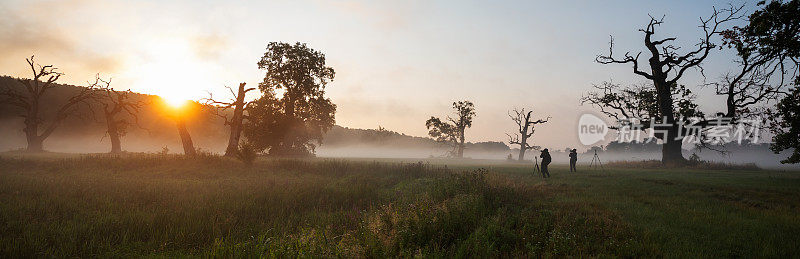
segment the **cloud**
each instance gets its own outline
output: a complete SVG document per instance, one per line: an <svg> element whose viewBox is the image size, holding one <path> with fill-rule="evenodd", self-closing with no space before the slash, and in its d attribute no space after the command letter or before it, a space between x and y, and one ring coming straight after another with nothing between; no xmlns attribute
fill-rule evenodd
<svg viewBox="0 0 800 259"><path fill-rule="evenodd" d="M208 35L199 35L194 37L191 42L194 51L197 56L202 59L210 60L214 60L218 59L228 45L228 40L224 37L218 34L212 34Z"/></svg>
<svg viewBox="0 0 800 259"><path fill-rule="evenodd" d="M416 1L403 2L401 1L396 2L386 1L368 1L346 0L329 2L332 6L338 8L347 12L363 18L383 29L396 29L409 26L410 21L410 15L413 5Z"/></svg>
<svg viewBox="0 0 800 259"><path fill-rule="evenodd" d="M93 1L79 0L74 1L36 2L25 2L13 7L10 3L0 3L0 55L5 57L0 63L0 69L6 73L16 74L18 76L27 76L27 74L19 74L26 71L23 60L31 55L36 55L39 59L63 68L69 67L71 71L61 70L70 73L77 70L94 73L101 72L109 73L120 69L122 61L119 57L97 52L84 43L93 39L79 37L84 34L73 28L67 28L64 21L76 14L65 10L74 10L78 7L89 5ZM82 62L73 62L78 60Z"/></svg>

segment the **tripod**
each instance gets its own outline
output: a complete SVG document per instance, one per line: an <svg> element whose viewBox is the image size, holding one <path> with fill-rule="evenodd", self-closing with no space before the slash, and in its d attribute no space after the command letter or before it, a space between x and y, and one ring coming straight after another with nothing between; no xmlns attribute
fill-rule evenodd
<svg viewBox="0 0 800 259"><path fill-rule="evenodd" d="M597 150L595 150L593 158L590 164L590 167L592 167L596 169L598 165L600 166L601 170L604 170L602 163L596 151ZM596 164L595 162L596 160Z"/></svg>
<svg viewBox="0 0 800 259"><path fill-rule="evenodd" d="M540 170L538 162L538 157L535 157L535 165L533 173L534 172L540 172Z"/></svg>

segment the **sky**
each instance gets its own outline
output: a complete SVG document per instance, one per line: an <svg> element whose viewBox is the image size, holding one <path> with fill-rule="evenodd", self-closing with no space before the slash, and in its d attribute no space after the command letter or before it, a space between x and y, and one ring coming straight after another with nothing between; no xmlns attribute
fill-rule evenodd
<svg viewBox="0 0 800 259"><path fill-rule="evenodd" d="M335 69L336 77L325 92L338 107L335 120L338 125L355 128L384 128L415 136L426 136L425 120L432 116L442 117L451 114L451 102L466 99L475 103L477 115L466 135L467 141L503 141L517 128L506 114L514 107L532 109L536 118L552 117L549 122L538 126L533 141L535 145L559 149L567 147L585 148L577 139L577 121L582 113L598 113L597 108L580 104L580 98L595 84L610 80L624 84L643 83L643 79L632 74L628 65L602 65L594 62L595 57L608 51L609 34L615 37L615 53L642 51L642 34L637 31L649 21L648 14L666 19L655 36L675 36L677 45L690 49L700 39L699 18L709 16L713 6L724 7L730 2L692 1L355 1L290 0L282 1L198 1L2 0L0 7L0 74L27 77L29 73L25 58L35 54L38 63L55 65L66 74L60 82L84 86L98 74L103 78L111 78L113 88L185 99L199 99L209 95L226 96L225 86L236 87L240 81L255 86L265 75L256 65L269 42L303 42L326 55L328 65ZM693 89L702 108L709 113L722 108L722 99L713 96L713 89L697 87L705 82L698 72L693 72L680 82ZM723 73L733 68L731 50L713 52L705 68L706 80L716 80ZM754 10L751 2L745 10Z"/></svg>

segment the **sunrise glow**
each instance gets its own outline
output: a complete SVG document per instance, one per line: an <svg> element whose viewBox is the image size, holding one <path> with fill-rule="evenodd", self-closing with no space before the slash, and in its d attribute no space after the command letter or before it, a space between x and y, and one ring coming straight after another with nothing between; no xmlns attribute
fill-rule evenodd
<svg viewBox="0 0 800 259"><path fill-rule="evenodd" d="M144 53L140 58L140 65L131 70L131 74L140 75L134 80L132 88L138 91L150 93L160 96L170 106L177 108L184 106L188 100L197 100L204 97L209 89L215 88L215 82L219 80L215 74L215 66L199 58L192 48L192 42L184 38L175 37L147 43L140 51Z"/></svg>
<svg viewBox="0 0 800 259"><path fill-rule="evenodd" d="M800 258L800 107L800 0L672 1L494 1L291 0L240 1L0 0L0 175L0 258L170 257L281 258L511 257Z"/></svg>
<svg viewBox="0 0 800 259"><path fill-rule="evenodd" d="M164 102L167 105L171 108L175 109L179 109L185 106L189 101L189 100L180 96L174 95L164 95L166 96L161 96L161 98Z"/></svg>

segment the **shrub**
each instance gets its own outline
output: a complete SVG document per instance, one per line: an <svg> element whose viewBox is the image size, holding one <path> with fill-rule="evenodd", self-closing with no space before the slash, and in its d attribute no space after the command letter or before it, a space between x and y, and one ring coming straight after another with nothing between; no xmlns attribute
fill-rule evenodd
<svg viewBox="0 0 800 259"><path fill-rule="evenodd" d="M251 166L254 162L257 156L257 152L256 149L252 144L248 142L245 142L240 144L235 156L238 160L242 162L246 165Z"/></svg>
<svg viewBox="0 0 800 259"><path fill-rule="evenodd" d="M167 155L169 152L169 148L167 146L163 146L165 147L162 147L162 150L158 153L161 155Z"/></svg>

